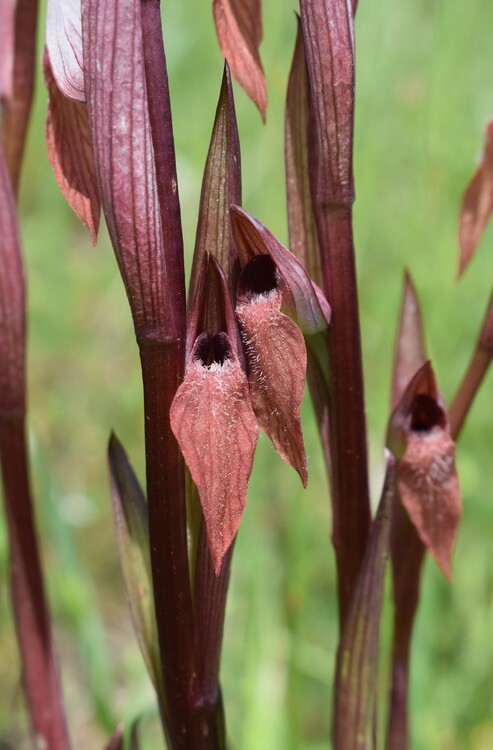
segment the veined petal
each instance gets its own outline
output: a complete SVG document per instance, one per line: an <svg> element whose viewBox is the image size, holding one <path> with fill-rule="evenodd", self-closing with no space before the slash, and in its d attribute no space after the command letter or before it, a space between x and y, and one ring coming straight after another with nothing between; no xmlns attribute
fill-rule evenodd
<svg viewBox="0 0 493 750"><path fill-rule="evenodd" d="M81 18L81 0L48 0L46 30L46 42L52 70L58 88L65 97L77 102L85 102L85 94Z"/></svg>
<svg viewBox="0 0 493 750"><path fill-rule="evenodd" d="M262 40L261 0L213 0L213 11L216 30L221 50L231 69L233 75L244 89L248 95L257 106L265 123L267 103L267 93L266 84L258 49Z"/></svg>
<svg viewBox="0 0 493 750"><path fill-rule="evenodd" d="M270 438L281 457L298 472L305 487L307 483L307 471L300 417L300 413L304 390L307 355L303 336L297 325L281 311L281 293L278 288L265 293L249 295L242 294L237 304L236 311L240 324L249 368L249 383L253 407L260 425Z"/></svg>
<svg viewBox="0 0 493 750"><path fill-rule="evenodd" d="M192 350L184 381L178 389L170 411L171 426L199 492L215 571L219 575L223 558L237 533L246 503L247 490L258 436L258 426L251 404L248 382L226 334L218 333L213 339L206 332L198 337Z"/></svg>
<svg viewBox="0 0 493 750"><path fill-rule="evenodd" d="M68 99L61 93L53 76L46 48L43 59L44 76L49 96L46 126L46 136L48 157L61 191L72 209L89 230L93 244L96 244L100 218L100 207L94 165L91 136L86 105Z"/></svg>
<svg viewBox="0 0 493 750"><path fill-rule="evenodd" d="M294 318L303 332L309 334L325 329L330 321L330 307L322 292L311 280L302 264L290 251L281 244L263 224L238 206L232 206L230 211L234 236L241 263L243 268L254 256L269 254L283 280L283 307L290 316Z"/></svg>
<svg viewBox="0 0 493 750"><path fill-rule="evenodd" d="M397 485L400 498L423 543L428 549L447 578L451 577L451 559L461 513L461 503L459 485L455 464L455 445L450 433L447 417L439 394L431 365L428 361L419 370L409 384L390 421L388 436L388 445L398 460Z"/></svg>
<svg viewBox="0 0 493 750"><path fill-rule="evenodd" d="M465 192L461 208L459 224L459 241L460 247L459 270L459 276L461 276L475 252L486 226L493 211L493 120L487 124L485 139L485 145L481 163Z"/></svg>

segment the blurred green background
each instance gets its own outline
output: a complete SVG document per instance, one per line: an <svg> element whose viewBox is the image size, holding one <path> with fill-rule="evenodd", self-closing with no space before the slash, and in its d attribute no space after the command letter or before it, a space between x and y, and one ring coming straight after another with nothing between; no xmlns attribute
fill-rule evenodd
<svg viewBox="0 0 493 750"><path fill-rule="evenodd" d="M33 482L74 748L98 748L118 720L146 713L146 731L155 732L152 694L132 632L117 560L110 508L105 452L111 428L121 437L141 477L143 473L142 399L138 360L128 308L105 229L95 250L62 199L48 166L43 141L46 94L39 84L22 185L21 222L29 279L29 392ZM488 229L474 262L459 285L454 282L457 262L456 225L461 196L481 154L484 125L493 112L493 4L488 0L361 0L356 23L357 58L356 185L355 232L360 293L373 500L378 499L383 469L382 443L388 412L391 357L404 267L410 268L422 300L429 349L444 397L450 401L467 364L491 287L493 230ZM311 407L307 398L303 417L310 472L309 489L303 493L298 478L274 453L265 437L260 440L247 508L235 553L224 644L222 678L231 748L241 750L317 750L328 746L333 666L337 637L334 567L327 486ZM431 560L426 565L414 643L411 695L413 750L488 750L493 747L493 473L492 448L493 382L490 374L477 400L457 450L465 510L455 557L453 585L446 584ZM215 37L210 2L165 2L163 9L188 269L194 236L201 179L222 73L222 62ZM286 86L295 33L295 0L264 1L263 60L270 92L267 126L239 88L235 87L243 158L244 204L286 242L287 235L283 164L283 114ZM0 747L28 748L15 644L8 602L5 529L0 526ZM388 595L383 619L381 693L386 696L391 607Z"/></svg>

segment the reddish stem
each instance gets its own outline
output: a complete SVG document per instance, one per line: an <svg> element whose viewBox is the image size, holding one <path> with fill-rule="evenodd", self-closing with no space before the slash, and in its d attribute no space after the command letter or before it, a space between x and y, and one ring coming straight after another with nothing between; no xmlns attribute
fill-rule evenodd
<svg viewBox="0 0 493 750"><path fill-rule="evenodd" d="M8 526L11 576L11 590L16 630L22 661L24 687L31 721L34 745L52 750L66 750L69 745L51 630L48 606L46 601L34 518L31 500L23 417L1 417L0 422L0 458L4 487L6 514Z"/></svg>
<svg viewBox="0 0 493 750"><path fill-rule="evenodd" d="M493 356L493 351L486 349L478 344L456 395L449 410L449 416L451 432L455 440L458 439L463 426L472 404L490 364Z"/></svg>
<svg viewBox="0 0 493 750"><path fill-rule="evenodd" d="M166 692L170 733L174 748L191 748L188 707L192 697L192 682L194 672L192 622L192 605L189 579L186 528L184 466L180 450L170 428L169 411L181 374L183 354L177 344L140 347L144 395L147 491L149 515L149 529L155 605L163 678Z"/></svg>
<svg viewBox="0 0 493 750"><path fill-rule="evenodd" d="M328 348L330 367L329 408L328 412L331 458L330 474L333 503L333 541L336 555L340 609L340 622L344 622L364 555L371 521L368 482L365 410L359 322L352 227L352 212L350 207L327 207L315 206L319 241L322 257L322 268L325 291L332 310L332 322L328 332Z"/></svg>

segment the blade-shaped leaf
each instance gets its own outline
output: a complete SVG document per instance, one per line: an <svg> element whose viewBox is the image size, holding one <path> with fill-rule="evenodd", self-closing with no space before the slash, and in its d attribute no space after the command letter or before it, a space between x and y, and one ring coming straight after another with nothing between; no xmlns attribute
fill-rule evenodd
<svg viewBox="0 0 493 750"><path fill-rule="evenodd" d="M257 255L266 255L270 256L282 278L283 284L283 307L290 316L294 318L304 333L313 333L325 329L330 321L330 308L323 294L311 280L302 264L289 250L282 245L262 223L242 209L236 206L231 206L231 217L233 232L242 267Z"/></svg>
<svg viewBox="0 0 493 750"><path fill-rule="evenodd" d="M485 145L481 163L465 192L460 212L459 231L460 256L459 261L459 277L463 274L477 247L491 215L493 211L493 120L487 124L485 139Z"/></svg>
<svg viewBox="0 0 493 750"><path fill-rule="evenodd" d="M257 422L251 405L248 382L226 333L218 333L213 339L205 332L196 341L190 356L184 381L177 392L171 408L171 426L199 492L207 529L209 544L216 574L219 575L223 559L237 532L245 506L248 485L258 434Z"/></svg>
<svg viewBox="0 0 493 750"><path fill-rule="evenodd" d="M311 194L309 176L309 156L308 141L309 119L309 85L303 37L300 24L298 30L288 85L285 124L285 156L289 235L290 249L302 263L312 280L318 285L322 286L321 260Z"/></svg>
<svg viewBox="0 0 493 750"><path fill-rule="evenodd" d="M266 117L267 99L267 92L265 79L259 54L259 48L262 38L261 0L213 0L213 11L216 30L221 50L230 67L232 73L258 108L264 121Z"/></svg>
<svg viewBox="0 0 493 750"><path fill-rule="evenodd" d="M46 136L48 156L61 192L78 217L88 227L94 246L96 242L100 216L100 206L94 168L92 145L86 106L68 99L61 93L53 76L47 51L45 50L43 61L44 76L49 96L46 126Z"/></svg>
<svg viewBox="0 0 493 750"><path fill-rule="evenodd" d="M334 723L334 746L336 750L370 750L373 746L374 714L376 707L380 622L386 565L389 552L392 505L395 488L395 465L392 457L388 454L386 477L377 515L372 525L367 548L344 626L338 652L336 677Z"/></svg>
<svg viewBox="0 0 493 750"><path fill-rule="evenodd" d="M297 325L281 312L281 292L275 289L265 294L239 295L236 311L240 323L249 369L249 382L253 408L260 425L272 441L279 455L298 472L305 487L307 483L307 470L300 415L304 391L307 357L303 335Z"/></svg>
<svg viewBox="0 0 493 750"><path fill-rule="evenodd" d="M352 159L354 114L354 34L352 14L347 0L300 0L301 16L313 107L315 140L312 145L313 151L310 155L311 165L314 169L312 188L316 203L322 206L350 206L354 200L353 169Z"/></svg>
<svg viewBox="0 0 493 750"><path fill-rule="evenodd" d="M103 750L123 750L124 746L124 729L122 724L117 726L115 731L105 746Z"/></svg>
<svg viewBox="0 0 493 750"><path fill-rule="evenodd" d="M46 41L52 72L58 88L65 97L77 102L85 102L85 96L82 35L81 22L81 0L48 0L46 28Z"/></svg>
<svg viewBox="0 0 493 750"><path fill-rule="evenodd" d="M138 340L167 340L181 330L181 306L174 304L175 296L181 293L170 281L175 271L171 254L165 254L148 102L143 48L141 0L82 0L82 17L86 94L100 197L110 235L130 303ZM176 196L176 179L173 190Z"/></svg>
<svg viewBox="0 0 493 750"><path fill-rule="evenodd" d="M232 86L229 69L226 63L222 84L203 180L194 255L189 290L189 302L193 300L199 281L204 253L209 253L216 258L224 272L231 294L234 292L239 270L239 263L233 239L229 218L229 207L233 204L241 204L241 157Z"/></svg>
<svg viewBox="0 0 493 750"><path fill-rule="evenodd" d="M152 581L150 560L147 503L123 447L113 433L109 443L108 453L114 514L119 554L132 617L137 637L149 674L161 701L165 701L161 676L157 632L152 593Z"/></svg>

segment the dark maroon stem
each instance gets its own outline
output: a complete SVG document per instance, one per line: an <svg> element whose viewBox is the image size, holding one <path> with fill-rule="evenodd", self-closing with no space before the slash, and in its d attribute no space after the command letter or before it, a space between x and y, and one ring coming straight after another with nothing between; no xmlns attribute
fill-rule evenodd
<svg viewBox="0 0 493 750"><path fill-rule="evenodd" d="M478 345L471 359L470 363L462 381L458 391L451 405L449 412L449 416L451 432L455 439L457 439L461 431L476 395L493 358L493 351L487 349Z"/></svg>
<svg viewBox="0 0 493 750"><path fill-rule="evenodd" d="M215 726L216 734L210 747L222 750L226 747L226 741L222 701L219 682L219 674L227 594L233 550L233 544L224 557L220 575L216 576L211 556L204 522L202 522L199 536L196 566L195 589L195 646L197 662L197 679L196 704Z"/></svg>
<svg viewBox="0 0 493 750"><path fill-rule="evenodd" d="M330 368L329 407L328 411L331 458L330 468L333 504L333 541L336 554L341 624L345 619L365 551L371 521L368 486L366 430L361 349L352 228L352 212L350 207L329 207L316 204L315 208L325 291L332 310L332 321L328 334L328 348Z"/></svg>
<svg viewBox="0 0 493 750"><path fill-rule="evenodd" d="M425 552L425 548L400 501L399 497L394 495L394 509L391 538L394 598L394 615L392 665L392 682L389 719L386 750L407 750L409 741L408 730L408 715L407 702L411 645L414 622L419 600L421 573Z"/></svg>
<svg viewBox="0 0 493 750"><path fill-rule="evenodd" d="M52 750L67 750L69 744L54 651L48 606L46 601L30 493L28 467L23 417L1 417L0 422L0 457L4 487L6 514L8 526L11 576L11 591L16 629L22 661L24 687L31 721L34 745Z"/></svg>
<svg viewBox="0 0 493 750"><path fill-rule="evenodd" d="M150 545L155 605L163 678L167 699L168 720L173 748L192 748L189 709L192 700L194 671L192 605L189 577L186 528L184 463L180 451L170 427L169 410L181 377L182 348L174 343L140 347L144 394L147 492L148 501Z"/></svg>

